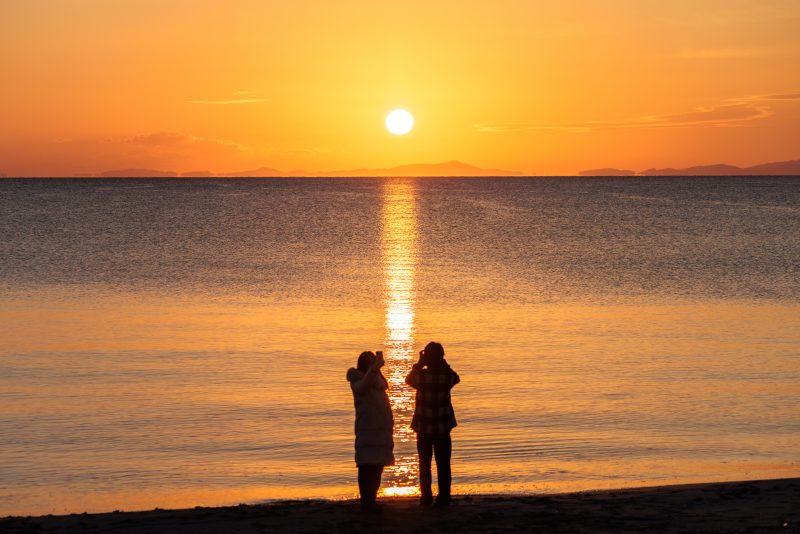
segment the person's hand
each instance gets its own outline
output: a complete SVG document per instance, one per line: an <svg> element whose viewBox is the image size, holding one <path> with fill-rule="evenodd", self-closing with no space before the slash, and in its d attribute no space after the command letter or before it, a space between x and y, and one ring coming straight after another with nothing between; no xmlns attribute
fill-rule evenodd
<svg viewBox="0 0 800 534"><path fill-rule="evenodd" d="M379 369L385 365L385 360L382 351L377 351L375 361L373 365L378 369Z"/></svg>
<svg viewBox="0 0 800 534"><path fill-rule="evenodd" d="M419 355L418 365L423 366L424 366L426 362L425 359L425 354L424 350L420 350Z"/></svg>

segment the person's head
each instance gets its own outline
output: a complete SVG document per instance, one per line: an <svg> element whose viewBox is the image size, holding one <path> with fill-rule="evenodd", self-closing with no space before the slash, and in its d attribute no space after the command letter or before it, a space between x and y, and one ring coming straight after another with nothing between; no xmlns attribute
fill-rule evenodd
<svg viewBox="0 0 800 534"><path fill-rule="evenodd" d="M441 364L444 358L445 353L443 347L440 343L432 341L426 345L425 350L424 348L425 362L429 365L435 367Z"/></svg>
<svg viewBox="0 0 800 534"><path fill-rule="evenodd" d="M366 373L375 361L376 357L374 353L370 351L363 351L359 356L357 363L357 369L362 372Z"/></svg>

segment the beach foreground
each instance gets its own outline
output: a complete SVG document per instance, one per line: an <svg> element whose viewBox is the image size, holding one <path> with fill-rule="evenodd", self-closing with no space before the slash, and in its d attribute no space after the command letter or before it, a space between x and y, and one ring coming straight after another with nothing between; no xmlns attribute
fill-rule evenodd
<svg viewBox="0 0 800 534"><path fill-rule="evenodd" d="M382 515L366 515L360 512L356 501L281 501L267 504L181 510L162 510L33 517L10 517L0 520L0 531L7 533L45 532L129 533L302 532L340 531L357 532L399 532L420 531L443 532L503 532L530 531L553 532L800 532L800 478L775 480L701 484L544 495L480 495L456 497L453 506L447 509L421 509L414 498L391 498L382 500Z"/></svg>

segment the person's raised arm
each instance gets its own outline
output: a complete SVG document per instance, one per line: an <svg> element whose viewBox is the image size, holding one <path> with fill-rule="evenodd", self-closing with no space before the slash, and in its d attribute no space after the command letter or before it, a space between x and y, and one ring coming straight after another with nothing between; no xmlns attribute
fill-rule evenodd
<svg viewBox="0 0 800 534"><path fill-rule="evenodd" d="M450 386L451 388L458 384L460 382L460 378L458 374L451 368L449 364L445 361L444 363L447 368L449 372L450 378Z"/></svg>
<svg viewBox="0 0 800 534"><path fill-rule="evenodd" d="M420 355L418 362L412 366L412 370L407 376L405 380L406 384L410 386L415 389L418 389L419 383L419 373L422 368L424 364L424 351L420 351L419 355Z"/></svg>
<svg viewBox="0 0 800 534"><path fill-rule="evenodd" d="M460 383L460 378L458 374L454 371L452 371L451 382L451 388L459 383Z"/></svg>
<svg viewBox="0 0 800 534"><path fill-rule="evenodd" d="M380 375L380 370L385 364L385 362L382 351L378 351L374 361L363 378L357 382L353 384L353 389L356 393L361 394L367 389L376 385Z"/></svg>
<svg viewBox="0 0 800 534"><path fill-rule="evenodd" d="M351 382L351 386L354 393L359 394L363 394L365 390L372 386L377 375L377 371L375 370L374 366L371 366L361 379L355 382Z"/></svg>

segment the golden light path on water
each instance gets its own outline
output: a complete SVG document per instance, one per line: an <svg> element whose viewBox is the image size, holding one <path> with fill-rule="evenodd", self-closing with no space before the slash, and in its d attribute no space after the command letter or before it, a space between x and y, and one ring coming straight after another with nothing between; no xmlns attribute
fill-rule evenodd
<svg viewBox="0 0 800 534"><path fill-rule="evenodd" d="M384 277L385 323L385 337L384 342L387 364L386 374L390 387L389 393L395 420L394 434L396 463L385 471L382 495L414 495L418 493L418 468L414 433L409 426L413 413L414 391L403 382L415 360L415 274L418 254L417 242L416 193L414 180L386 180L383 187L381 246Z"/></svg>

